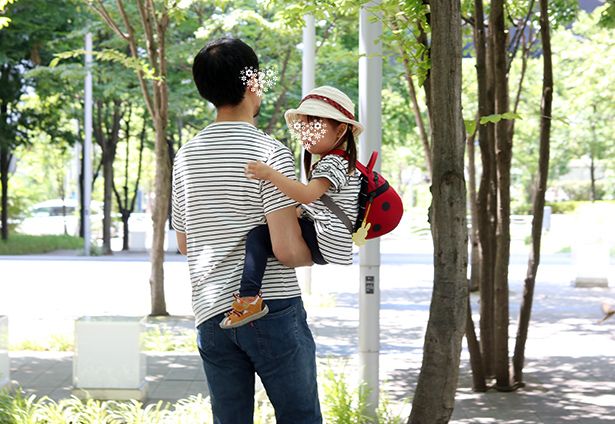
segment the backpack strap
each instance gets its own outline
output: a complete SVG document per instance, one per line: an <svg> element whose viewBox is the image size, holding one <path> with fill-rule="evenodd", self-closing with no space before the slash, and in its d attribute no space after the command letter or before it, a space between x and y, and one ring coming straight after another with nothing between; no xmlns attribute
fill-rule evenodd
<svg viewBox="0 0 615 424"><path fill-rule="evenodd" d="M370 171L372 170L376 162L378 155L378 151L373 151L367 166L365 166L357 160L356 163L356 167L362 175L368 176ZM323 157L331 154L344 157L344 158L348 159L348 154L344 150L340 149L335 149L323 155Z"/></svg>
<svg viewBox="0 0 615 424"><path fill-rule="evenodd" d="M362 164L358 161L356 163L356 167L362 175L361 176L361 188L359 194L359 208L356 222L353 226L349 218L335 202L328 195L324 194L319 199L339 218L349 231L352 234L361 226L364 216L367 203L372 200L375 195L370 198L367 196L368 182L367 177L374 166L378 156L378 152L374 151L371 156L367 167ZM335 149L322 156L333 154L347 159L347 153L341 149ZM378 190L378 192L385 191L388 187L388 183L387 183Z"/></svg>
<svg viewBox="0 0 615 424"><path fill-rule="evenodd" d="M354 229L350 219L348 217L343 211L335 202L331 197L324 193L320 198L320 199L341 221L346 227L351 235L354 231Z"/></svg>

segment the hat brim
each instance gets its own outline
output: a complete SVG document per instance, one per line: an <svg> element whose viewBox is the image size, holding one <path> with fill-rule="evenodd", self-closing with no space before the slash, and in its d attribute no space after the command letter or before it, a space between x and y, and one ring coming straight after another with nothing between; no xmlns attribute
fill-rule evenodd
<svg viewBox="0 0 615 424"><path fill-rule="evenodd" d="M352 125L352 133L356 140L365 129L365 127L357 121L349 118L332 106L323 102L309 100L304 101L298 109L290 109L285 112L284 116L288 127L292 128L295 122L299 121L299 115L313 116L321 118L327 118Z"/></svg>

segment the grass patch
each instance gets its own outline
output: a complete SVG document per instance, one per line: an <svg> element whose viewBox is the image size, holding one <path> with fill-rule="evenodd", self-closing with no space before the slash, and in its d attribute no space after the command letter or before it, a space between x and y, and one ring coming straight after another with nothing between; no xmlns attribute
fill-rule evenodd
<svg viewBox="0 0 615 424"><path fill-rule="evenodd" d="M143 351L156 351L160 352L175 351L194 352L198 351L196 330L182 330L180 334L177 334L172 331L165 325L161 327L155 328L149 330L141 335L141 345Z"/></svg>
<svg viewBox="0 0 615 424"><path fill-rule="evenodd" d="M59 249L77 250L84 247L83 238L76 237L65 235L48 235L38 236L18 234L9 234L8 240L0 240L0 255L16 255L37 254L49 252Z"/></svg>
<svg viewBox="0 0 615 424"><path fill-rule="evenodd" d="M16 343L10 345L10 351L47 351L66 352L73 351L73 343L74 337L72 333L70 334L50 334L43 343L36 340L31 340L29 339Z"/></svg>

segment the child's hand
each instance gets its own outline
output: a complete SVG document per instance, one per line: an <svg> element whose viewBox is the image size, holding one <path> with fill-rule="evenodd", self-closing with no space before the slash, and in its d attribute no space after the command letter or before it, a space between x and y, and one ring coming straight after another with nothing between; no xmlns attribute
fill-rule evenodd
<svg viewBox="0 0 615 424"><path fill-rule="evenodd" d="M259 161L257 162L248 162L244 168L245 174L248 179L254 179L269 180L269 179L273 172L273 169L269 166Z"/></svg>

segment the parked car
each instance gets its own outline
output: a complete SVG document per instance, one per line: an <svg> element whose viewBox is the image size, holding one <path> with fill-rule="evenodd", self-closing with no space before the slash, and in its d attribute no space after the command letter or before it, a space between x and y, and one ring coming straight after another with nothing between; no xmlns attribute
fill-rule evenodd
<svg viewBox="0 0 615 424"><path fill-rule="evenodd" d="M79 236L79 204L76 199L52 199L34 205L29 211L26 217L17 228L17 231L23 234L36 235L61 235L66 233L73 236ZM91 206L91 220L93 231L102 226L103 212L103 202L92 201Z"/></svg>

